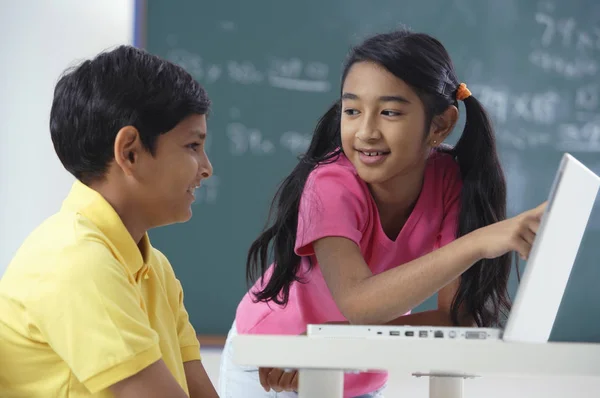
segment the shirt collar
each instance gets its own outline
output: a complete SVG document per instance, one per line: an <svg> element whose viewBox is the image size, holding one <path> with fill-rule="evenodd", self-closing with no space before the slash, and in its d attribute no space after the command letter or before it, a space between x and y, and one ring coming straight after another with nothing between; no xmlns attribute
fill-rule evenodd
<svg viewBox="0 0 600 398"><path fill-rule="evenodd" d="M109 244L117 250L117 254L134 275L143 267L150 257L151 246L147 233L145 233L140 242L139 247L135 242L119 216L114 209L101 194L80 182L76 180L63 204L63 209L72 211L82 215L87 218L104 234L107 239Z"/></svg>

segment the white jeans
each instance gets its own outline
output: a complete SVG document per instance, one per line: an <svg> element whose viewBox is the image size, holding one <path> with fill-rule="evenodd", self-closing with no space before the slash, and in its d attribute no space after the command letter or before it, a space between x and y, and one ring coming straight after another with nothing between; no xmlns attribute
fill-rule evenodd
<svg viewBox="0 0 600 398"><path fill-rule="evenodd" d="M221 358L220 372L219 377L219 394L220 398L297 398L298 394L294 392L276 392L272 390L267 392L263 389L259 381L258 368L250 366L241 366L234 363L233 358L233 350L232 339L237 333L234 322L229 332ZM383 393L384 387L377 391L354 398L384 398Z"/></svg>

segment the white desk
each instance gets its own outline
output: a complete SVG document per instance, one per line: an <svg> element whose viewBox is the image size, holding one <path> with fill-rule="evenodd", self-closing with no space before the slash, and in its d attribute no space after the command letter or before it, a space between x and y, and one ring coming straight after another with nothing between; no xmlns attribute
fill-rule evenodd
<svg viewBox="0 0 600 398"><path fill-rule="evenodd" d="M388 338L332 338L296 336L239 335L234 338L234 360L241 365L300 369L299 380L299 398L342 398L343 370L385 370L416 375L437 375L430 378L430 398L452 398L462 396L463 377L483 377L487 375L506 376L600 376L600 344L574 343L555 343L539 344L509 343L501 341L477 341L400 339Z"/></svg>

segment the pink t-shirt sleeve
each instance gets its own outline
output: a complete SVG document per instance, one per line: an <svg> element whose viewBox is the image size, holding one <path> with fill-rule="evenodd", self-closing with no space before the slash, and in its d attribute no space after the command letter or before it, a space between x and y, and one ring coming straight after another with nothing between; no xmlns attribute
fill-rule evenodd
<svg viewBox="0 0 600 398"><path fill-rule="evenodd" d="M443 205L444 216L438 244L439 248L455 240L458 229L458 225L461 199L462 181L459 166L450 157L445 170L443 179L444 195Z"/></svg>
<svg viewBox="0 0 600 398"><path fill-rule="evenodd" d="M338 164L326 164L318 167L309 175L300 201L295 249L296 254L300 256L309 256L314 254L313 242L321 238L334 236L347 238L359 245L366 222L367 208L364 191L357 177L351 169Z"/></svg>

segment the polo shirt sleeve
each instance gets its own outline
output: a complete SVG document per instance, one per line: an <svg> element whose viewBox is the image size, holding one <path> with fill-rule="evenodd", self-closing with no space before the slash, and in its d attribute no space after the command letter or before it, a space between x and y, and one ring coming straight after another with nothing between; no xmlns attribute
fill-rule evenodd
<svg viewBox="0 0 600 398"><path fill-rule="evenodd" d="M182 360L185 362L196 360L201 360L200 349L200 345L195 330L189 320L189 316L183 301L183 290L179 281L176 280L177 287L178 301L177 328Z"/></svg>
<svg viewBox="0 0 600 398"><path fill-rule="evenodd" d="M175 273L170 263L164 254L155 248L154 253L158 258L163 269L165 277L165 283L169 301L174 309L177 322L177 330L180 349L183 362L197 360L201 360L200 347L196 332L189 319L189 315L184 304L184 294L182 286Z"/></svg>
<svg viewBox="0 0 600 398"><path fill-rule="evenodd" d="M137 373L161 358L158 335L150 326L143 299L136 287L136 282L124 266L119 263L101 242L85 241L64 249L56 263L48 264L54 270L44 277L35 291L31 293L27 303L29 316L51 348L64 360L78 380L93 394L103 390L124 379Z"/></svg>
<svg viewBox="0 0 600 398"><path fill-rule="evenodd" d="M348 168L333 164L316 167L308 177L300 200L295 247L296 254L300 256L307 256L314 255L313 242L324 237L344 237L354 242L359 246L368 217L367 204L365 194L355 174Z"/></svg>

